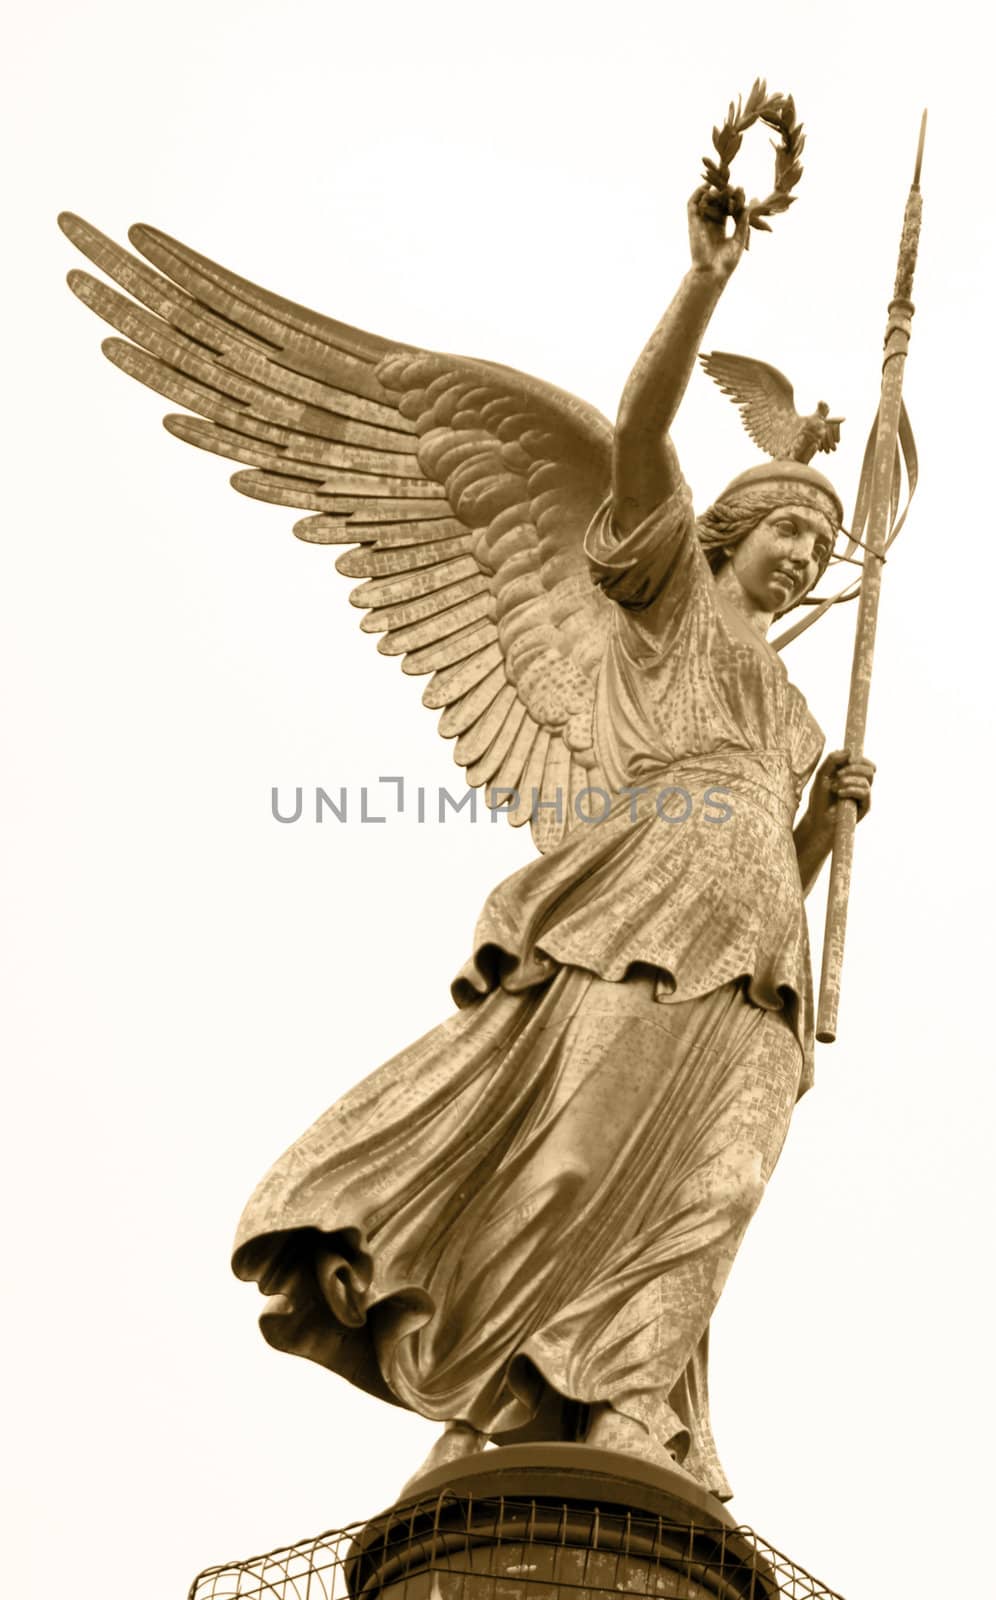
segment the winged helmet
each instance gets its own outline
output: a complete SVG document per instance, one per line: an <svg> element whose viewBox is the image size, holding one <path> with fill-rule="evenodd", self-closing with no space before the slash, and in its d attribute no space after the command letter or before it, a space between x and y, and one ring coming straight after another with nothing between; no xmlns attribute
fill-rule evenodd
<svg viewBox="0 0 996 1600"><path fill-rule="evenodd" d="M808 463L817 451L833 452L839 442L841 426L845 418L830 417L827 403L820 401L815 412L807 416L800 415L796 409L792 384L778 369L758 359L722 352L700 355L701 364L721 389L736 404L747 432L754 441L774 459Z"/></svg>

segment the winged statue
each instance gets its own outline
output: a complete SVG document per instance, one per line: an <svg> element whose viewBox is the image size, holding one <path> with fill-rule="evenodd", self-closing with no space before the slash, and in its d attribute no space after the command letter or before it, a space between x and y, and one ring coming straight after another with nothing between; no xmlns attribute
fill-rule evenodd
<svg viewBox="0 0 996 1600"><path fill-rule="evenodd" d="M231 481L240 494L304 512L293 531L309 544L350 547L336 561L380 650L428 681L424 694L468 779L517 826L529 821L540 853L487 897L467 962L452 983L457 1012L334 1104L264 1178L241 1218L232 1265L267 1296L260 1327L272 1346L313 1360L379 1397L445 1424L426 1472L503 1441L568 1439L642 1458L722 1498L731 1493L712 1438L706 1381L708 1320L781 1147L795 1100L812 1082L811 977L803 899L827 856L841 799L867 812L873 767L838 750L820 762L823 736L765 634L773 620L804 600L831 561L843 514L838 494L808 458L835 445L840 418L797 415L790 384L770 366L718 353L704 360L772 459L746 468L696 517L669 434L711 314L747 243L751 207L716 197L727 165L687 205L691 267L627 381L615 426L572 394L495 363L422 350L358 330L263 290L149 226L130 230L133 255L72 214L59 219L64 232L108 281L73 270L73 292L116 331L103 350L121 370L185 409L164 419L175 437L241 464ZM802 140L790 102L755 90L748 110ZM716 151L728 163L738 140L733 109ZM756 228L783 203L759 205Z"/></svg>

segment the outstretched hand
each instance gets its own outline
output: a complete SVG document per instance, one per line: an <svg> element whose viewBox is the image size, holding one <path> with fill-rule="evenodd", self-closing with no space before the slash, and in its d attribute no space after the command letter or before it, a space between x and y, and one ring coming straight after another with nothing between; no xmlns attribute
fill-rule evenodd
<svg viewBox="0 0 996 1600"><path fill-rule="evenodd" d="M742 191L735 191L737 209L731 213L726 202L709 185L703 185L695 191L688 202L688 222L692 263L695 268L713 273L724 281L730 277L738 264L746 246L749 228L749 208L743 198ZM733 234L727 235L727 219L732 213L735 223Z"/></svg>

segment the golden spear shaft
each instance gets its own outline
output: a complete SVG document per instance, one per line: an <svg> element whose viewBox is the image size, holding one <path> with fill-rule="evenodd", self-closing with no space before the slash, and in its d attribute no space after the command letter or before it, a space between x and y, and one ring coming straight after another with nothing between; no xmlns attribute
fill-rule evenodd
<svg viewBox="0 0 996 1600"><path fill-rule="evenodd" d="M911 297L921 222L922 202L919 186L927 113L922 116L914 178L905 209L893 298L888 309L880 401L865 540L866 554L862 576L844 744L852 761L861 759L866 728L885 544L888 540L904 371L914 308ZM835 1041L857 811L856 801L844 799L837 806L826 919L816 1038L825 1043Z"/></svg>

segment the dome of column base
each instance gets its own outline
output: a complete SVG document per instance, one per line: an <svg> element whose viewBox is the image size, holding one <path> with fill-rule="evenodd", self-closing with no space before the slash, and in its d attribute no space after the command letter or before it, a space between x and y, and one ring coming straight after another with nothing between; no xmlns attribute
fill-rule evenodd
<svg viewBox="0 0 996 1600"><path fill-rule="evenodd" d="M310 1600L621 1600L781 1600L842 1600L747 1528L738 1525L722 1504L681 1475L634 1458L581 1444L505 1446L465 1457L410 1482L399 1500L365 1522L247 1560L204 1571L190 1589L191 1600L299 1600L305 1592Z"/></svg>

